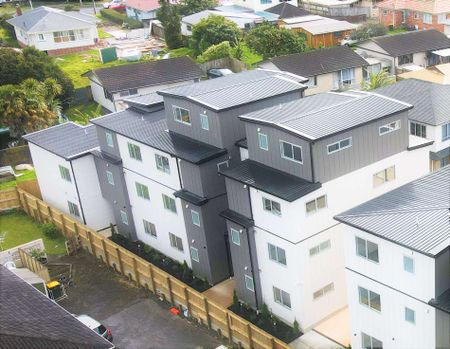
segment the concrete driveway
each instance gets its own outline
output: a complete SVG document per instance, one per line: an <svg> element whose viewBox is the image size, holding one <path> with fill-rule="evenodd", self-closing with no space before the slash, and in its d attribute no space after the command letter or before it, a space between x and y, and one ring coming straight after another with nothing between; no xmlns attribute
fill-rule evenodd
<svg viewBox="0 0 450 349"><path fill-rule="evenodd" d="M109 269L103 264L87 253L82 252L75 256L61 258L57 262L73 263L73 278L75 285L67 289L68 298L58 303L73 314L86 314L96 319L111 329L114 337L114 344L121 349L147 349L210 348L214 348L222 344L208 330L194 325L186 320L171 314L168 310L168 305L157 300L148 292L137 288L127 280Z"/></svg>

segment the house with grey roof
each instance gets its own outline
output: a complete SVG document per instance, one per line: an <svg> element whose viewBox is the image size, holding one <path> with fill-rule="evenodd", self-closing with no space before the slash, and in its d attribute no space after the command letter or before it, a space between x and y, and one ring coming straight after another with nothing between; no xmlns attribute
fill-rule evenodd
<svg viewBox="0 0 450 349"><path fill-rule="evenodd" d="M430 169L435 170L450 164L450 86L414 79L406 79L389 86L377 89L373 92L389 97L404 101L413 105L414 107L409 114L410 147L419 146L428 143L434 143L430 148Z"/></svg>
<svg viewBox="0 0 450 349"><path fill-rule="evenodd" d="M105 228L115 221L110 203L102 197L93 156L91 152L99 147L94 125L82 126L71 122L58 125L22 136L28 143L41 193L44 201L81 222L97 230Z"/></svg>
<svg viewBox="0 0 450 349"><path fill-rule="evenodd" d="M275 57L258 65L262 68L280 70L303 76L309 79L307 83L308 89L304 92L307 96L323 92L343 90L351 88L355 88L359 86L365 75L366 67L370 65L367 61L347 46L338 46L336 47L328 48L276 57Z"/></svg>
<svg viewBox="0 0 450 349"><path fill-rule="evenodd" d="M117 111L125 109L127 105L123 100L129 97L137 97L153 93L159 90L192 82L198 81L204 74L198 65L190 57L173 58L142 62L106 68L95 69L84 74L90 81L91 91L93 99L107 109L111 111Z"/></svg>
<svg viewBox="0 0 450 349"><path fill-rule="evenodd" d="M75 52L83 51L94 47L98 39L97 25L98 19L95 17L84 13L72 11L65 11L58 9L45 6L43 6L27 11L6 21L14 27L17 40L21 46L32 46L51 55L58 55Z"/></svg>
<svg viewBox="0 0 450 349"><path fill-rule="evenodd" d="M394 341L396 348L450 348L450 223L449 219L450 203L450 165L438 170L344 212L338 214L335 218L340 224L341 233L344 237L345 264L348 287L348 299L351 330L351 344L353 348L366 347L364 343L375 343L374 347L390 347Z"/></svg>

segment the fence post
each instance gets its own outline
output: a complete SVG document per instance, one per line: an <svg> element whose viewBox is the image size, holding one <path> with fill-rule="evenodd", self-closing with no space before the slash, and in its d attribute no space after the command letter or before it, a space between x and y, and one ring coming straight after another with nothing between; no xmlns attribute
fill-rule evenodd
<svg viewBox="0 0 450 349"><path fill-rule="evenodd" d="M28 202L27 196L22 191L22 198L25 204L24 206L25 210L26 213L31 216L31 215Z"/></svg>
<svg viewBox="0 0 450 349"><path fill-rule="evenodd" d="M171 280L169 276L166 277L166 278L168 290L169 292L170 303L173 304L174 304L174 300L172 292L172 289Z"/></svg>
<svg viewBox="0 0 450 349"><path fill-rule="evenodd" d="M49 205L47 205L48 216L49 218L50 223L54 224L54 221L51 209Z"/></svg>
<svg viewBox="0 0 450 349"><path fill-rule="evenodd" d="M67 232L64 218L64 214L62 212L60 215L61 224L64 237L68 238L67 237Z"/></svg>
<svg viewBox="0 0 450 349"><path fill-rule="evenodd" d="M92 237L92 235L91 231L86 229L86 231L90 245L91 249L91 254L95 256L93 257L96 257L96 253L95 248Z"/></svg>
<svg viewBox="0 0 450 349"><path fill-rule="evenodd" d="M133 267L135 275L135 279L136 279L137 286L140 286L140 278L137 266L137 262L135 257L133 257Z"/></svg>
<svg viewBox="0 0 450 349"><path fill-rule="evenodd" d="M229 344L231 344L233 343L232 334L231 322L229 313L228 311L226 312L227 324L228 336Z"/></svg>
<svg viewBox="0 0 450 349"><path fill-rule="evenodd" d="M209 305L208 301L206 297L203 297L205 313L206 315L207 325L210 330L211 328L211 318L209 312Z"/></svg>
<svg viewBox="0 0 450 349"><path fill-rule="evenodd" d="M251 328L251 326L248 322L247 324L247 334L249 342L249 348L252 349L253 349L252 333Z"/></svg>
<svg viewBox="0 0 450 349"><path fill-rule="evenodd" d="M190 318L191 314L191 309L190 304L188 291L186 285L184 288L184 294L186 301L186 306L188 311L188 315Z"/></svg>
<svg viewBox="0 0 450 349"><path fill-rule="evenodd" d="M105 261L108 267L110 267L110 263L109 256L107 249L106 244L104 239L101 239L102 246L105 258Z"/></svg>
<svg viewBox="0 0 450 349"><path fill-rule="evenodd" d="M37 199L35 199L34 202L36 206L36 211L37 219L39 223L43 223L43 222L40 210L39 203Z"/></svg>
<svg viewBox="0 0 450 349"><path fill-rule="evenodd" d="M124 275L124 271L121 257L120 249L117 247L116 246L117 259L118 257L119 268L122 275Z"/></svg>
<svg viewBox="0 0 450 349"><path fill-rule="evenodd" d="M149 272L151 284L153 294L157 295L156 294L156 288L154 279L154 275L153 271L152 264L149 264L148 266L149 268Z"/></svg>
<svg viewBox="0 0 450 349"><path fill-rule="evenodd" d="M274 349L275 348L275 344L274 337L271 337L270 340L271 344L271 348Z"/></svg>

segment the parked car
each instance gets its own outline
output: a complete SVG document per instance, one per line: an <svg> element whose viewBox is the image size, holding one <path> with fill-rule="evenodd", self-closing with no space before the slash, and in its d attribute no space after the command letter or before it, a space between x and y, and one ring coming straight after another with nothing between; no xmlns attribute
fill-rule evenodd
<svg viewBox="0 0 450 349"><path fill-rule="evenodd" d="M124 10L125 10L126 7L123 1L121 0L111 0L111 1L103 3L103 7L106 9Z"/></svg>
<svg viewBox="0 0 450 349"><path fill-rule="evenodd" d="M223 68L212 68L207 71L207 74L208 78L213 79L211 78L216 78L232 74L234 73L229 69Z"/></svg>
<svg viewBox="0 0 450 349"><path fill-rule="evenodd" d="M74 315L76 318L86 326L106 339L112 343L113 339L112 331L104 326L96 320L87 315L83 314L84 315Z"/></svg>

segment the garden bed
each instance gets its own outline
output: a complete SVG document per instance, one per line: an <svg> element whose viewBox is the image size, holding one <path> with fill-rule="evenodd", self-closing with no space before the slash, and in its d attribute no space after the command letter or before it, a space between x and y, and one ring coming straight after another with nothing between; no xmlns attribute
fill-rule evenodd
<svg viewBox="0 0 450 349"><path fill-rule="evenodd" d="M196 290L202 292L210 288L211 286L207 281L194 276L192 270L187 266L186 261L182 264L174 260L155 249L147 245L141 241L132 241L120 234L114 233L110 239L114 242L158 267Z"/></svg>

